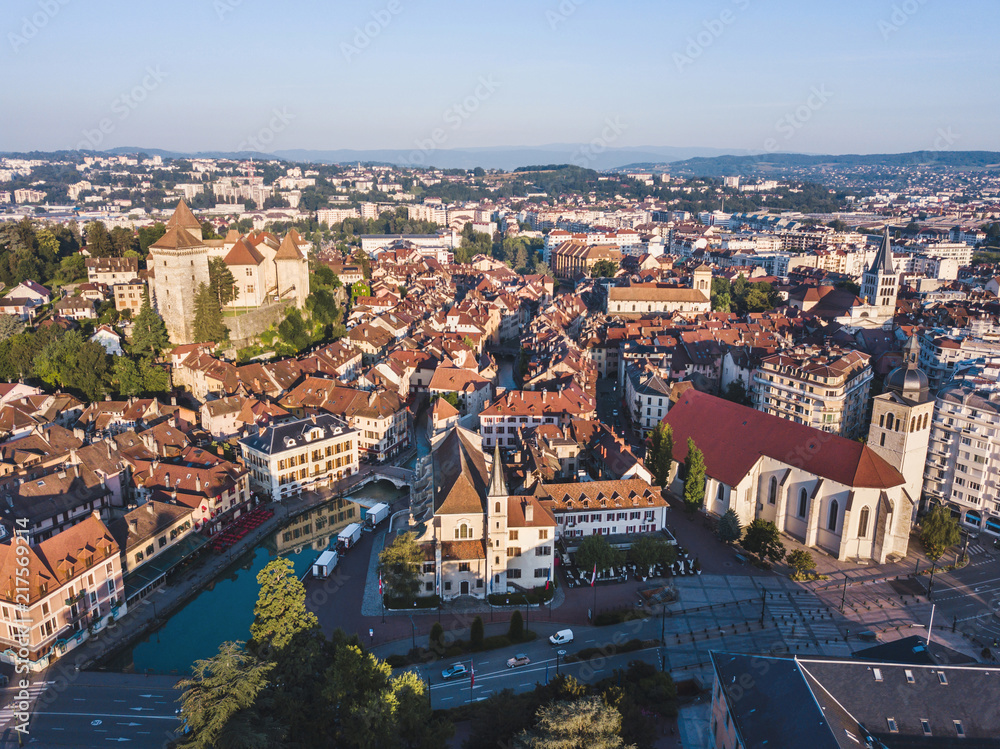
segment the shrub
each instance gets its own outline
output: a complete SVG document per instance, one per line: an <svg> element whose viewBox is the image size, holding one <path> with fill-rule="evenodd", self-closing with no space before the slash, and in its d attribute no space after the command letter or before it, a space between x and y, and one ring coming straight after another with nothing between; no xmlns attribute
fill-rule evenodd
<svg viewBox="0 0 1000 749"><path fill-rule="evenodd" d="M386 662L391 668L402 668L409 664L409 660L406 655L398 654L391 654L385 658Z"/></svg>
<svg viewBox="0 0 1000 749"><path fill-rule="evenodd" d="M441 653L444 649L444 631L442 625L436 621L432 627L429 636L429 649L436 653Z"/></svg>
<svg viewBox="0 0 1000 749"><path fill-rule="evenodd" d="M511 614L508 632L508 637L514 642L518 642L522 639L524 632L523 618L519 610L515 609Z"/></svg>
<svg viewBox="0 0 1000 749"><path fill-rule="evenodd" d="M478 650L482 648L484 639L484 625L481 617L477 616L472 623L470 631L470 646L472 650Z"/></svg>

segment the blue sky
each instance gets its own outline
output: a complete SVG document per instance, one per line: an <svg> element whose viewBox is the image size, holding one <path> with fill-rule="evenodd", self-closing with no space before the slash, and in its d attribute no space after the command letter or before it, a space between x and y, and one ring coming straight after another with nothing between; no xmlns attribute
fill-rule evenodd
<svg viewBox="0 0 1000 749"><path fill-rule="evenodd" d="M263 149L409 148L436 137L435 148L590 142L601 135L609 118L620 124L609 146L685 146L820 153L895 152L923 149L1000 150L1000 99L995 95L1000 55L993 35L1000 17L996 0L840 0L833 2L778 0L709 0L705 1L515 0L485 3L444 0L364 0L350 3L306 0L172 0L155 3L115 0L5 0L0 51L4 79L0 110L0 150L133 146L186 150L235 150L254 142Z"/></svg>

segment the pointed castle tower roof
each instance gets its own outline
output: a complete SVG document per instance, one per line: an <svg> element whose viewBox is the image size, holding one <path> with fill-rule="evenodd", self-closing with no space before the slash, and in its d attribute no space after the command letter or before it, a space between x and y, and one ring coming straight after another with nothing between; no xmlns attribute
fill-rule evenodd
<svg viewBox="0 0 1000 749"><path fill-rule="evenodd" d="M886 226L884 235L876 255L869 270L870 272L881 273L885 275L894 275L894 269L892 252L888 226Z"/></svg>
<svg viewBox="0 0 1000 749"><path fill-rule="evenodd" d="M166 224L166 228L180 228L189 230L196 229L200 234L201 228L201 224L183 199L181 199L171 217Z"/></svg>
<svg viewBox="0 0 1000 749"><path fill-rule="evenodd" d="M274 261L283 260L304 260L300 252L291 233L287 233L284 238L278 250L274 257Z"/></svg>
<svg viewBox="0 0 1000 749"><path fill-rule="evenodd" d="M508 489L505 478L501 456L499 442L495 449L493 463L491 469L489 486L487 496L491 497L508 496Z"/></svg>

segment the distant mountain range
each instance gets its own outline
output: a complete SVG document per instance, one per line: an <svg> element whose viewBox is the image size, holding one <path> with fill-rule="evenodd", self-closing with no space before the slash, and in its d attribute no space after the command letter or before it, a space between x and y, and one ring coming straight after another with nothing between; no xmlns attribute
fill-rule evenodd
<svg viewBox="0 0 1000 749"><path fill-rule="evenodd" d="M895 154L868 154L826 155L783 153L748 154L735 149L691 148L650 146L598 149L585 144L550 144L541 146L497 147L422 150L388 149L349 149L327 150L292 149L271 153L210 151L191 153L152 148L122 147L110 149L103 153L122 154L144 153L169 158L283 159L288 161L332 164L369 163L468 169L477 167L508 170L535 164L572 164L602 171L644 170L657 169L675 174L706 176L761 174L779 175L797 169L821 170L825 167L836 169L866 167L907 167L1000 168L1000 151L923 151ZM8 153L3 155L35 158L65 156L69 151L54 152Z"/></svg>

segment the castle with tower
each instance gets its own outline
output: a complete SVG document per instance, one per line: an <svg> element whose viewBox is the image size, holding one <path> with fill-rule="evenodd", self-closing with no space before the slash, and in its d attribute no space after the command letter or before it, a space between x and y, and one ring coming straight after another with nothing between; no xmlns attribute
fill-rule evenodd
<svg viewBox="0 0 1000 749"><path fill-rule="evenodd" d="M151 304L163 318L172 342L178 345L195 342L194 329L195 301L200 285L209 283L209 260L220 257L233 275L237 297L226 306L236 311L255 309L267 304L286 302L303 309L309 290L308 244L295 229L290 229L281 242L270 232L259 231L244 236L231 229L224 239L207 239L203 237L202 225L182 199L166 225L166 233L149 247L148 264Z"/></svg>

